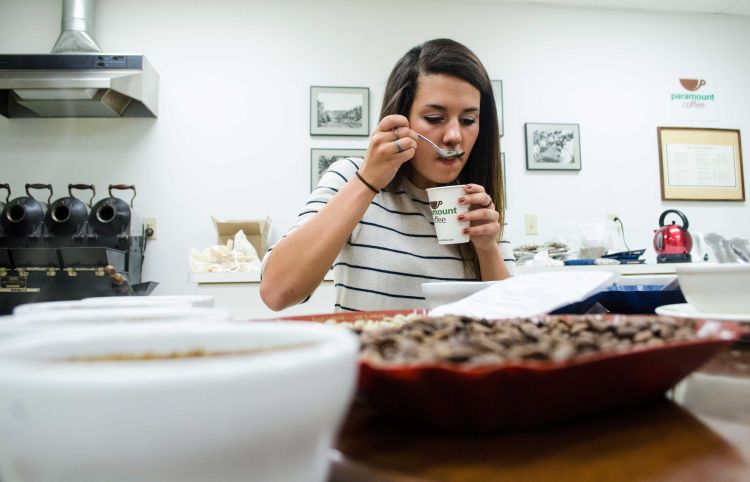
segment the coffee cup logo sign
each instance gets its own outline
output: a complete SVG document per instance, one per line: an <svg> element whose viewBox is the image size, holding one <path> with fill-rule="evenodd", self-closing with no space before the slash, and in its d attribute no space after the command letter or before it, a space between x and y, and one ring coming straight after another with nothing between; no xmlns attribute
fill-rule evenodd
<svg viewBox="0 0 750 482"><path fill-rule="evenodd" d="M696 91L706 84L706 81L702 79L678 79L683 88L690 91Z"/></svg>
<svg viewBox="0 0 750 482"><path fill-rule="evenodd" d="M707 85L706 79L685 78L678 78L679 84L682 88L682 91L672 92L671 97L672 105L683 109L698 110L705 110L715 103L715 94L705 92L705 88L699 93L697 92Z"/></svg>
<svg viewBox="0 0 750 482"><path fill-rule="evenodd" d="M441 201L431 201L430 204L433 210L438 208L439 206L443 204L443 202Z"/></svg>

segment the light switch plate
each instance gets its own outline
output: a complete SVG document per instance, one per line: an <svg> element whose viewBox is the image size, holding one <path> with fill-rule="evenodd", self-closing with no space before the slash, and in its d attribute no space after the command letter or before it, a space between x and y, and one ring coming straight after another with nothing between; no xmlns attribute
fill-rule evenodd
<svg viewBox="0 0 750 482"><path fill-rule="evenodd" d="M538 222L536 214L525 214L525 235L538 235Z"/></svg>

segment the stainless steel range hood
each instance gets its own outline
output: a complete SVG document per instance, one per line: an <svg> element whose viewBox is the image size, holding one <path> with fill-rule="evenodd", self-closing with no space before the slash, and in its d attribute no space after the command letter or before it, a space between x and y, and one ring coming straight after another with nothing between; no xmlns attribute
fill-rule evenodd
<svg viewBox="0 0 750 482"><path fill-rule="evenodd" d="M10 118L27 117L156 117L158 109L158 75L146 58L139 54L117 54L101 53L93 37L93 24L94 0L63 0L62 32L51 54L28 54L0 55L0 114Z"/></svg>
<svg viewBox="0 0 750 482"><path fill-rule="evenodd" d="M157 117L159 77L143 55L91 54L0 55L0 114L10 118L23 117Z"/></svg>

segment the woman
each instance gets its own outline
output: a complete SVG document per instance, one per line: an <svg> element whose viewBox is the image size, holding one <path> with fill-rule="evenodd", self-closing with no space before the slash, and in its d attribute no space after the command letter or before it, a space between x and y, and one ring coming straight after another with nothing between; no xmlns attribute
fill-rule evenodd
<svg viewBox="0 0 750 482"><path fill-rule="evenodd" d="M346 159L335 162L322 177L289 233L279 241L265 257L260 292L262 299L271 309L280 310L306 300L333 266L336 283L336 311L353 311L424 307L421 283L430 281L499 280L509 277L508 263L513 261L509 243L500 243L504 214L497 114L489 78L479 59L464 46L452 40L436 39L413 48L397 62L387 82L379 123L372 136L364 159ZM467 232L471 242L457 245L438 245L425 188L449 184L467 184L460 203L469 205L470 211L458 218L471 221ZM418 139L419 132L441 147L466 151L459 159L441 160L432 146Z"/></svg>

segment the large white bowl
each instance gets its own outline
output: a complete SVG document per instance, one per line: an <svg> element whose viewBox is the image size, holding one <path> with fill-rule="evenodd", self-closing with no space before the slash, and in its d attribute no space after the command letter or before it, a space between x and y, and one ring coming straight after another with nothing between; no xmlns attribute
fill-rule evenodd
<svg viewBox="0 0 750 482"><path fill-rule="evenodd" d="M152 304L159 305L184 304L196 307L207 307L209 308L214 306L214 297L209 295L151 295L147 296L119 296L86 298L80 301L87 306L136 306Z"/></svg>
<svg viewBox="0 0 750 482"><path fill-rule="evenodd" d="M105 308L109 307L124 308L143 308L163 306L202 307L214 307L214 297L206 295L173 295L171 296L120 296L87 298L80 300L40 302L20 305L14 308L13 314L23 314L42 311L55 311L73 309Z"/></svg>
<svg viewBox="0 0 750 482"><path fill-rule="evenodd" d="M735 264L697 263L675 265L680 287L688 303L694 307L698 312L707 313L742 314L750 314L750 264Z"/></svg>
<svg viewBox="0 0 750 482"><path fill-rule="evenodd" d="M158 305L151 307L144 307L122 308L117 307L97 308L92 307L75 309L44 310L24 312L8 316L0 316L0 341L13 336L34 334L49 330L55 330L97 326L114 326L124 324L141 324L157 322L202 322L225 321L230 319L230 313L225 310L210 308L197 308L181 305Z"/></svg>
<svg viewBox="0 0 750 482"><path fill-rule="evenodd" d="M459 281L457 282L432 282L422 283L422 290L426 300L427 308L431 310L438 306L454 302L471 295L496 283L496 281L489 281L485 282L477 281Z"/></svg>
<svg viewBox="0 0 750 482"><path fill-rule="evenodd" d="M275 322L237 323L223 322L211 324L165 324L147 329L137 326L80 329L19 338L0 347L0 476L4 482L35 481L117 482L146 481L174 482L235 481L324 481L328 470L327 454L354 390L358 350L356 337L344 328L307 323ZM239 350L268 349L254 354L133 361L70 361L71 357L114 355L168 354L196 349L225 352Z"/></svg>

